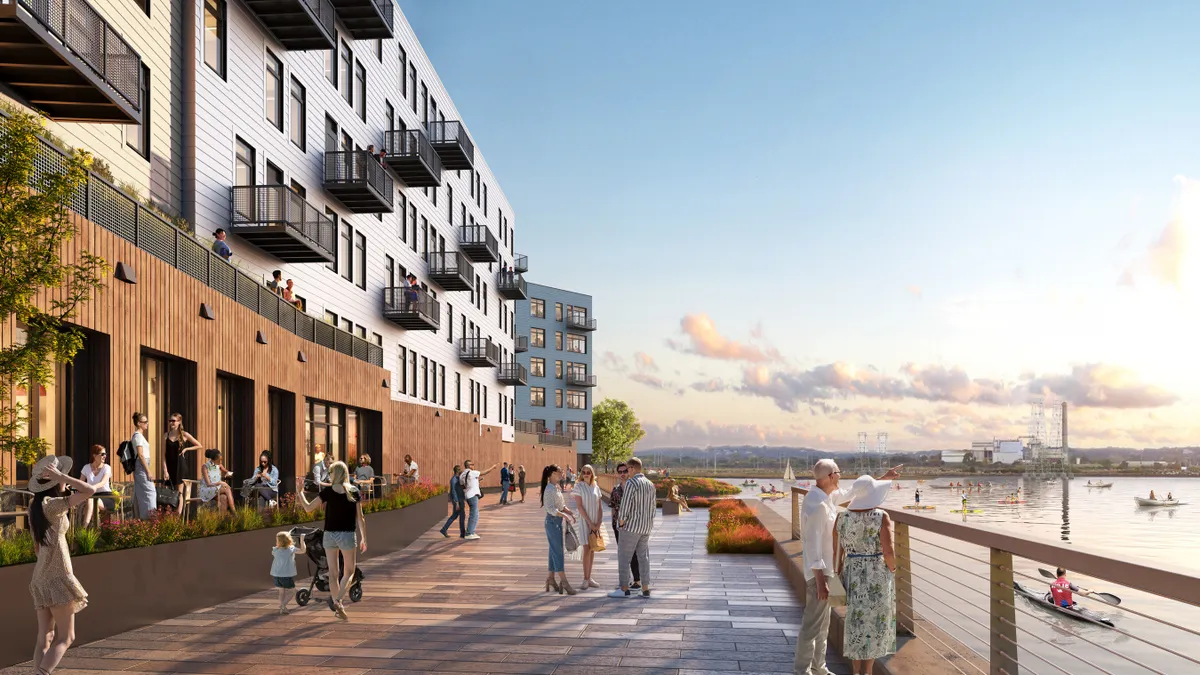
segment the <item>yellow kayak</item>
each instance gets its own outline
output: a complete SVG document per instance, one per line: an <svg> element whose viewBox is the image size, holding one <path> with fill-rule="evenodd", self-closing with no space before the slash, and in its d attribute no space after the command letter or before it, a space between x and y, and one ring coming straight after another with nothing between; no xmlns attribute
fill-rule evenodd
<svg viewBox="0 0 1200 675"><path fill-rule="evenodd" d="M784 497L786 493L779 491L774 492L762 492L758 495L761 497L770 498L780 498Z"/></svg>
<svg viewBox="0 0 1200 675"><path fill-rule="evenodd" d="M956 509L951 511L951 513L977 514L985 513L983 509L965 509L967 510L960 509Z"/></svg>
<svg viewBox="0 0 1200 675"><path fill-rule="evenodd" d="M937 506L927 505L917 505L907 505L903 506L904 509L917 510L935 510Z"/></svg>

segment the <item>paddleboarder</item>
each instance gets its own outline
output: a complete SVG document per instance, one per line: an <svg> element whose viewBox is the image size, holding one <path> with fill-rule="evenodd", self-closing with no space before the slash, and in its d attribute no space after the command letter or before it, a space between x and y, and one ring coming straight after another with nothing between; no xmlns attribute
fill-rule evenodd
<svg viewBox="0 0 1200 675"><path fill-rule="evenodd" d="M916 490L914 495L915 499L915 503L918 505L920 504L921 496L919 488Z"/></svg>

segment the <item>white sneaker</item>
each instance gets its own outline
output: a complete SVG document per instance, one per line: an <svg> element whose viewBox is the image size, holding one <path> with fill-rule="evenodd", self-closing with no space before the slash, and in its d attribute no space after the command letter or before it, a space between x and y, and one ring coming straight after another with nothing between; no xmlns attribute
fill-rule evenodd
<svg viewBox="0 0 1200 675"><path fill-rule="evenodd" d="M475 540L480 539L480 536L476 534L469 534L464 538L467 540Z"/></svg>
<svg viewBox="0 0 1200 675"><path fill-rule="evenodd" d="M632 597L630 592L619 588L607 594L607 597L617 599L626 599Z"/></svg>
<svg viewBox="0 0 1200 675"><path fill-rule="evenodd" d="M589 579L587 582L587 586L591 588L599 588L599 584L598 584L592 580Z"/></svg>

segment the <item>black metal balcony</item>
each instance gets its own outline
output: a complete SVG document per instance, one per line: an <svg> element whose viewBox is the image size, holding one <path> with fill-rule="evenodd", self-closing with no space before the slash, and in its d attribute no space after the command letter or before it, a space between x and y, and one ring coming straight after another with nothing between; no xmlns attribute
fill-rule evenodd
<svg viewBox="0 0 1200 675"><path fill-rule="evenodd" d="M395 175L408 187L432 187L441 185L442 161L433 149L424 133L418 129L385 132L384 148L386 151L385 162Z"/></svg>
<svg viewBox="0 0 1200 675"><path fill-rule="evenodd" d="M336 13L354 39L389 39L393 37L393 23L394 7L393 0L332 0Z"/></svg>
<svg viewBox="0 0 1200 675"><path fill-rule="evenodd" d="M474 275L472 263L462 253L455 251L433 252L428 254L428 277L446 291L469 291L474 289Z"/></svg>
<svg viewBox="0 0 1200 675"><path fill-rule="evenodd" d="M568 312L565 317L565 325L570 329L584 331L596 331L596 319L589 319L586 313L578 312Z"/></svg>
<svg viewBox="0 0 1200 675"><path fill-rule="evenodd" d="M427 123L429 139L433 147L442 160L444 167L449 170L468 170L473 169L474 159L474 145L460 121L431 121Z"/></svg>
<svg viewBox="0 0 1200 675"><path fill-rule="evenodd" d="M460 235L459 248L472 262L483 263L494 263L499 261L499 242L486 225L481 223L465 224L460 227Z"/></svg>
<svg viewBox="0 0 1200 675"><path fill-rule="evenodd" d="M498 367L500 362L500 350L499 345L495 343L489 338L461 338L459 352L460 362L475 367Z"/></svg>
<svg viewBox="0 0 1200 675"><path fill-rule="evenodd" d="M331 0L243 0L246 6L285 49L297 51L337 49L335 13Z"/></svg>
<svg viewBox="0 0 1200 675"><path fill-rule="evenodd" d="M496 285L498 293L503 297L510 300L521 300L528 299L528 294L527 283L521 274L502 271L498 273Z"/></svg>
<svg viewBox="0 0 1200 675"><path fill-rule="evenodd" d="M230 231L283 261L301 263L334 261L335 232L332 220L285 185L264 186L236 186L232 188Z"/></svg>
<svg viewBox="0 0 1200 675"><path fill-rule="evenodd" d="M522 364L515 362L507 362L500 365L498 373L498 381L503 384L515 386L525 386L528 382L528 371Z"/></svg>
<svg viewBox="0 0 1200 675"><path fill-rule="evenodd" d="M568 369L565 374L565 380L567 385L573 387L586 387L588 388L597 386L596 376L587 374L582 372L574 371Z"/></svg>
<svg viewBox="0 0 1200 675"><path fill-rule="evenodd" d="M15 98L57 121L130 124L139 122L141 117L140 84L142 61L140 56L89 3L83 0L2 0L0 4L0 81Z"/></svg>
<svg viewBox="0 0 1200 675"><path fill-rule="evenodd" d="M524 353L528 351L529 345L529 340L528 336L521 335L523 336L517 336L514 341L514 353Z"/></svg>
<svg viewBox="0 0 1200 675"><path fill-rule="evenodd" d="M527 273L529 269L528 264L528 259L526 255L518 255L514 257L513 267L515 272L522 274Z"/></svg>
<svg viewBox="0 0 1200 675"><path fill-rule="evenodd" d="M359 150L326 152L324 159L324 188L354 213L389 213L393 211L394 183L381 162L368 151Z"/></svg>
<svg viewBox="0 0 1200 675"><path fill-rule="evenodd" d="M411 330L426 330L437 331L440 327L440 304L423 289L416 288L384 287L383 306L383 314L385 318L399 326Z"/></svg>

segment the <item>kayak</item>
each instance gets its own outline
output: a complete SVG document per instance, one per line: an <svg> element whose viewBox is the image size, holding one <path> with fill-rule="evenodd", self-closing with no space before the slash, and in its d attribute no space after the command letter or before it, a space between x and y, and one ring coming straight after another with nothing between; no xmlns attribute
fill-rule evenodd
<svg viewBox="0 0 1200 675"><path fill-rule="evenodd" d="M1100 482L1092 483L1090 480L1086 485L1087 487L1102 488L1110 488L1113 486L1113 482Z"/></svg>
<svg viewBox="0 0 1200 675"><path fill-rule="evenodd" d="M1002 500L997 502L998 504L1007 505L1028 504L1027 500L1009 501L1004 501Z"/></svg>
<svg viewBox="0 0 1200 675"><path fill-rule="evenodd" d="M785 496L785 493L781 491L775 492L762 492L758 495L761 497L772 498L781 498Z"/></svg>
<svg viewBox="0 0 1200 675"><path fill-rule="evenodd" d="M1014 581L1013 586L1015 591L1036 604L1069 617L1095 624L1114 628L1113 622L1081 606L1077 602L1072 608L1065 608L1055 604L1050 593L1038 593L1022 586Z"/></svg>
<svg viewBox="0 0 1200 675"><path fill-rule="evenodd" d="M1147 498L1135 497L1136 503L1140 506L1173 506L1180 505L1179 499L1164 500L1166 499L1156 499L1152 500Z"/></svg>
<svg viewBox="0 0 1200 675"><path fill-rule="evenodd" d="M927 505L904 505L903 508L913 510L935 510L937 506Z"/></svg>
<svg viewBox="0 0 1200 675"><path fill-rule="evenodd" d="M960 509L951 510L951 513L975 514L979 514L984 513L984 509L965 509L967 510Z"/></svg>

